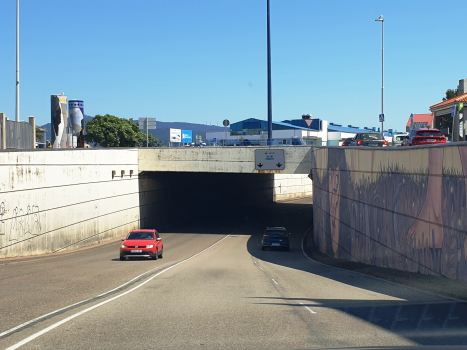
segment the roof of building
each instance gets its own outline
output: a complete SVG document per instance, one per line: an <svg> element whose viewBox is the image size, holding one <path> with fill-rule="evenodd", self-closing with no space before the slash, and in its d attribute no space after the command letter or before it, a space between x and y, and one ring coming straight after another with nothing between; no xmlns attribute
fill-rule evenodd
<svg viewBox="0 0 467 350"><path fill-rule="evenodd" d="M373 131L373 128L362 128L355 126L349 125L346 127L343 126L338 124L330 123L328 125L328 131L342 132L351 133L356 133L365 132L369 130Z"/></svg>
<svg viewBox="0 0 467 350"><path fill-rule="evenodd" d="M451 103L462 102L467 102L467 93L465 93L463 94L450 99L434 105L429 108L431 109L436 108L451 104Z"/></svg>
<svg viewBox="0 0 467 350"><path fill-rule="evenodd" d="M273 130L295 129L304 130L308 130L308 128L295 125L291 123L272 121ZM261 123L258 125L267 129L267 120L263 120L255 118L249 118L244 120L233 123L230 126L230 130L234 130L237 125L242 125L243 128L245 122L247 126L248 124L246 123ZM256 126L252 128L257 128L257 124ZM316 130L311 129L315 132Z"/></svg>
<svg viewBox="0 0 467 350"><path fill-rule="evenodd" d="M432 114L413 114L413 120L414 124L419 123L426 123L429 125L431 125L433 121L434 115ZM412 113L411 116L410 115L407 123L406 126L409 127L411 126L411 119Z"/></svg>

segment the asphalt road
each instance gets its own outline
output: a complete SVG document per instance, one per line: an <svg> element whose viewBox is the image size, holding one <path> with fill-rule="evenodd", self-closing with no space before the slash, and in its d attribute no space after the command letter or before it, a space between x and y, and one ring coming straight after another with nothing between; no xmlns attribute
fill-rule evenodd
<svg viewBox="0 0 467 350"><path fill-rule="evenodd" d="M62 255L0 261L0 348L43 349L134 349L139 348L186 349L277 349L452 344L467 345L467 304L349 271L338 269L312 261L302 252L301 243L305 231L310 228L311 206L307 199L274 205L268 215L237 216L235 220L212 220L190 225L181 225L169 233L160 232L164 242L164 259L155 261L150 260L118 261L119 241ZM265 226L286 226L292 234L292 251L262 251L260 247L261 233Z"/></svg>

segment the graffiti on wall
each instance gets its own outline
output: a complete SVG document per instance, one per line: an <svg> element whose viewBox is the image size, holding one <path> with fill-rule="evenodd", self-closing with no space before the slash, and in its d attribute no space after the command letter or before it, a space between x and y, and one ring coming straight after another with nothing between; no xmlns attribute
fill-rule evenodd
<svg viewBox="0 0 467 350"><path fill-rule="evenodd" d="M388 151L329 148L317 149L313 152L314 230L313 242L320 251L331 256L372 265L432 275L440 275L457 279L467 280L467 224L466 201L467 179L467 147L431 147L423 149Z"/></svg>
<svg viewBox="0 0 467 350"><path fill-rule="evenodd" d="M39 207L29 205L25 208L16 207L11 210L11 214L8 215L7 205L6 202L0 202L0 247L11 244L13 242L17 242L40 234L42 228L40 218Z"/></svg>

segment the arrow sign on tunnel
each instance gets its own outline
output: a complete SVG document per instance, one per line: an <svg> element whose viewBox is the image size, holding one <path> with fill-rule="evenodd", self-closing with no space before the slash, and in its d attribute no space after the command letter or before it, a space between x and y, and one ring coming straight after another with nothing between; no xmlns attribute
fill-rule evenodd
<svg viewBox="0 0 467 350"><path fill-rule="evenodd" d="M274 147L270 149L261 149L255 150L255 170L284 170L285 166L284 153L284 149L279 149Z"/></svg>

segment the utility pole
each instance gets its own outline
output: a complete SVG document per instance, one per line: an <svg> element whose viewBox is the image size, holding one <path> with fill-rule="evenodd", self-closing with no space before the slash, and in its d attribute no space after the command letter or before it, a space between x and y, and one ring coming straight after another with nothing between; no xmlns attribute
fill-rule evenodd
<svg viewBox="0 0 467 350"><path fill-rule="evenodd" d="M271 69L270 36L270 2L271 1L267 0L267 63L268 97L268 145L271 145L272 141L272 110L271 87Z"/></svg>
<svg viewBox="0 0 467 350"><path fill-rule="evenodd" d="M382 23L382 78L381 99L381 114L383 115L383 119L381 121L381 131L384 137L384 87L384 21L383 16L382 14L379 18L374 21L378 21Z"/></svg>
<svg viewBox="0 0 467 350"><path fill-rule="evenodd" d="M19 47L19 0L17 0L17 8L16 29L16 103L15 118L16 122L20 122L19 99Z"/></svg>

